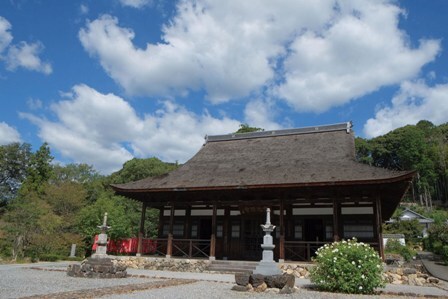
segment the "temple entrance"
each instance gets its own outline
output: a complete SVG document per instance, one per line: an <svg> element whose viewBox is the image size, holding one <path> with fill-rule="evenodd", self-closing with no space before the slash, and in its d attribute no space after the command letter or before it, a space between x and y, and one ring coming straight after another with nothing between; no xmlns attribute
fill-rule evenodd
<svg viewBox="0 0 448 299"><path fill-rule="evenodd" d="M201 219L200 222L199 238L205 240L210 238L212 231L212 220L210 219Z"/></svg>
<svg viewBox="0 0 448 299"><path fill-rule="evenodd" d="M323 222L323 219L316 218L318 219L304 219L304 240L307 241L313 241L320 242L325 240L325 234Z"/></svg>
<svg viewBox="0 0 448 299"><path fill-rule="evenodd" d="M258 214L248 215L243 221L243 239L242 241L244 245L243 248L243 252L241 253L243 260L261 260L262 256L262 250L261 245L263 242L263 232L260 225L264 223L265 219L265 214L262 213Z"/></svg>
<svg viewBox="0 0 448 299"><path fill-rule="evenodd" d="M315 256L316 251L322 244L325 239L325 233L323 219L316 218L318 219L304 219L304 240L306 241L315 242L314 246L312 243L308 245L307 254L308 258Z"/></svg>

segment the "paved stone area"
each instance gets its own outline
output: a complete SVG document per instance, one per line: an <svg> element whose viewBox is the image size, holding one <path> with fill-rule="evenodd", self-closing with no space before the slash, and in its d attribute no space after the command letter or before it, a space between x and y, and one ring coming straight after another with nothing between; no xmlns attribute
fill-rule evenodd
<svg viewBox="0 0 448 299"><path fill-rule="evenodd" d="M350 295L318 292L312 289L310 282L304 279L296 279L296 285L300 288L296 293L289 295L283 295L268 293L242 293L231 291L235 277L229 274L197 273L128 269L131 277L120 279L93 279L68 277L65 272L68 263L37 263L39 264L15 265L0 265L0 298L107 298L111 299L124 298L190 298L194 299L209 298L353 298L413 298L418 297L441 298L448 298L448 291L437 287L423 287L399 285L389 285L377 295L370 296Z"/></svg>
<svg viewBox="0 0 448 299"><path fill-rule="evenodd" d="M419 255L424 266L429 273L433 276L443 280L448 283L448 266L444 265L443 265L441 261L435 260L433 258L433 254L431 253L420 252Z"/></svg>

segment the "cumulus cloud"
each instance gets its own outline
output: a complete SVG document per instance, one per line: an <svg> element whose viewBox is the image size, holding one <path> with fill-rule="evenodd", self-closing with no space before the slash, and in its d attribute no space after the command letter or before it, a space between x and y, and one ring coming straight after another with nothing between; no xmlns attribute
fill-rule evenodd
<svg viewBox="0 0 448 299"><path fill-rule="evenodd" d="M421 120L427 120L437 125L448 121L448 84L441 84L430 87L422 81L413 82L407 81L402 83L399 91L392 100L392 105L381 108L375 113L375 117L368 120L364 126L364 132L366 137L370 138L385 134L392 130L405 125L414 124Z"/></svg>
<svg viewBox="0 0 448 299"><path fill-rule="evenodd" d="M43 51L44 47L41 42L29 43L22 41L16 44L11 44L13 37L10 31L12 26L6 19L0 16L0 60L4 60L5 63L8 70L13 71L20 67L30 70L40 72L48 75L52 73L52 68L51 64L40 59L39 54ZM2 55L3 51L7 51L6 55Z"/></svg>
<svg viewBox="0 0 448 299"><path fill-rule="evenodd" d="M48 75L52 73L52 68L50 63L42 61L39 57L40 51L41 53L44 47L40 42L28 44L28 43L23 41L18 44L10 46L8 51L7 60L6 58L7 69L13 71L20 67L30 70L41 72Z"/></svg>
<svg viewBox="0 0 448 299"><path fill-rule="evenodd" d="M123 163L135 156L140 157L156 156L166 161L175 161L184 162L196 152L204 141L205 134L221 134L235 131L240 123L225 117L220 119L216 118L205 112L201 115L194 114L183 107L170 102L164 102L162 108L151 114L139 116L130 104L122 98L112 94L103 94L86 85L78 85L73 87L72 92L64 94L67 98L54 103L51 108L57 119L53 121L27 113L21 113L22 117L28 119L39 127L39 136L65 157L70 158L76 162L81 162L94 165L96 169L106 174L119 169Z"/></svg>
<svg viewBox="0 0 448 299"><path fill-rule="evenodd" d="M262 128L266 130L274 130L281 129L281 125L278 124L275 120L276 113L275 109L276 109L274 104L272 101L262 100L254 100L249 102L246 106L244 110L245 120L250 126Z"/></svg>
<svg viewBox="0 0 448 299"><path fill-rule="evenodd" d="M353 1L298 1L294 0L272 1L235 1L187 0L178 2L177 12L163 28L160 43L150 43L140 49L133 42L135 35L133 29L120 26L118 18L106 14L88 23L78 32L81 43L90 55L97 58L107 73L131 95L157 95L172 96L185 95L192 91L204 91L212 103L221 103L234 99L248 99L262 95L284 100L297 111L323 112L333 107L342 105L386 86L396 84L416 77L422 66L435 59L440 50L440 40L423 40L416 46L410 44L408 36L398 26L400 18L405 14L394 1L359 0Z"/></svg>
<svg viewBox="0 0 448 299"><path fill-rule="evenodd" d="M335 18L328 28L319 32L309 30L295 39L290 46L291 54L285 59L285 82L276 88L277 95L283 98L298 111L306 111L323 112L334 106L341 105L387 85L397 84L404 80L415 77L419 72L422 66L434 59L440 50L440 42L435 40L421 40L419 46L414 49L407 43L408 38L397 26L401 11L398 7L378 1L351 1L339 3L339 10L334 14Z"/></svg>
<svg viewBox="0 0 448 299"><path fill-rule="evenodd" d="M127 6L135 8L141 8L147 6L148 6L153 3L152 2L151 0L119 0L122 6Z"/></svg>
<svg viewBox="0 0 448 299"><path fill-rule="evenodd" d="M11 24L4 18L0 16L0 55L6 47L10 44L13 38L10 32L11 26Z"/></svg>
<svg viewBox="0 0 448 299"><path fill-rule="evenodd" d="M21 140L19 132L14 128L10 126L6 123L4 122L0 122L0 145L4 145L9 144L15 142L20 142Z"/></svg>
<svg viewBox="0 0 448 299"><path fill-rule="evenodd" d="M193 1L180 1L177 8L177 15L163 27L162 39L163 43L149 44L144 48L137 48L132 41L135 35L132 29L120 27L118 19L107 15L87 23L85 28L80 30L79 37L84 47L90 55L97 57L106 72L130 94L157 95L182 95L191 90L205 90L210 100L216 104L233 98L246 97L274 78L277 58L286 53L284 45L295 31L305 27L318 28L324 24L331 15L331 5L323 5L324 1L299 2L295 1L272 2L260 1Z"/></svg>

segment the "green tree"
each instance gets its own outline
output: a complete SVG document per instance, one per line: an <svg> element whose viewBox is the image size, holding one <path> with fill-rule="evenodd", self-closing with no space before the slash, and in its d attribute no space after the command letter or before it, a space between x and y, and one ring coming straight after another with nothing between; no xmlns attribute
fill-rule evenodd
<svg viewBox="0 0 448 299"><path fill-rule="evenodd" d="M157 158L153 157L154 158L141 159L135 158L126 162L121 170L112 174L106 181L110 184L113 183L125 183L142 179L149 177L154 177L163 175L179 167L178 163L169 163L163 162ZM123 199L123 204L129 216L131 227L132 235L137 237L139 229L142 204L128 199ZM148 209L146 213L145 224L145 237L155 237L157 233L159 210L153 209Z"/></svg>
<svg viewBox="0 0 448 299"><path fill-rule="evenodd" d="M51 208L44 200L42 200L37 192L29 192L26 197L21 195L16 198L7 206L7 210L4 216L4 222L2 229L6 232L6 236L13 260L27 256L37 256L44 248L46 242L35 242L43 236L51 234L55 231L55 227L63 220L52 213Z"/></svg>
<svg viewBox="0 0 448 299"><path fill-rule="evenodd" d="M240 124L239 128L235 133L239 134L240 133L244 133L255 132L264 131L264 129L255 127L252 127L245 123L244 124Z"/></svg>
<svg viewBox="0 0 448 299"><path fill-rule="evenodd" d="M412 189L413 201L416 201L428 207L432 207L432 198L434 197L439 200L444 201L448 201L448 174L447 170L448 154L448 127L446 123L437 127L427 121L421 121L415 125L410 125L402 127L392 131L387 134L368 140L361 138L355 139L357 157L358 161L375 166L396 170L417 170L419 175L415 181Z"/></svg>
<svg viewBox="0 0 448 299"><path fill-rule="evenodd" d="M34 191L41 194L45 188L53 174L53 168L51 164L53 158L51 155L50 149L47 143L44 143L31 157L29 166L27 169L27 176L25 181L21 189L22 192L32 192Z"/></svg>
<svg viewBox="0 0 448 299"><path fill-rule="evenodd" d="M53 176L50 182L74 182L82 184L88 184L101 177L101 175L90 165L82 163L79 164L72 163L65 165L61 165L57 164L53 166Z"/></svg>
<svg viewBox="0 0 448 299"><path fill-rule="evenodd" d="M391 223L385 224L383 228L385 233L396 234L404 234L406 241L410 242L411 244L415 244L421 241L422 235L422 229L417 219L405 220L400 220L396 219L395 221Z"/></svg>
<svg viewBox="0 0 448 299"><path fill-rule="evenodd" d="M80 234L84 242L85 249L88 255L93 244L93 239L95 235L99 234L98 226L102 224L104 215L104 213L108 212L108 225L111 226L111 230L109 230L108 234L111 239L126 238L133 236L132 227L132 220L135 216L129 213L125 203L126 199L119 196L115 196L109 191L105 191L96 202L81 209L76 220L78 233Z"/></svg>
<svg viewBox="0 0 448 299"><path fill-rule="evenodd" d="M27 143L13 143L8 145L0 146L0 207L5 205L15 197L23 181L25 180L28 166L30 162L31 152L31 145Z"/></svg>
<svg viewBox="0 0 448 299"><path fill-rule="evenodd" d="M179 167L177 163L169 163L163 162L156 157L144 159L134 158L126 162L123 166L121 170L110 175L109 179L109 183L125 183L142 179L149 177L153 177L162 175L167 173Z"/></svg>

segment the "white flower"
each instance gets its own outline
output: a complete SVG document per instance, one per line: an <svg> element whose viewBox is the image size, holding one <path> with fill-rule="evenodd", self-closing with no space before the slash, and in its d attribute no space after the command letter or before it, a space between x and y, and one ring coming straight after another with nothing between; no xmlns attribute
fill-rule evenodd
<svg viewBox="0 0 448 299"><path fill-rule="evenodd" d="M359 290L362 290L364 288L361 286L359 286Z"/></svg>

